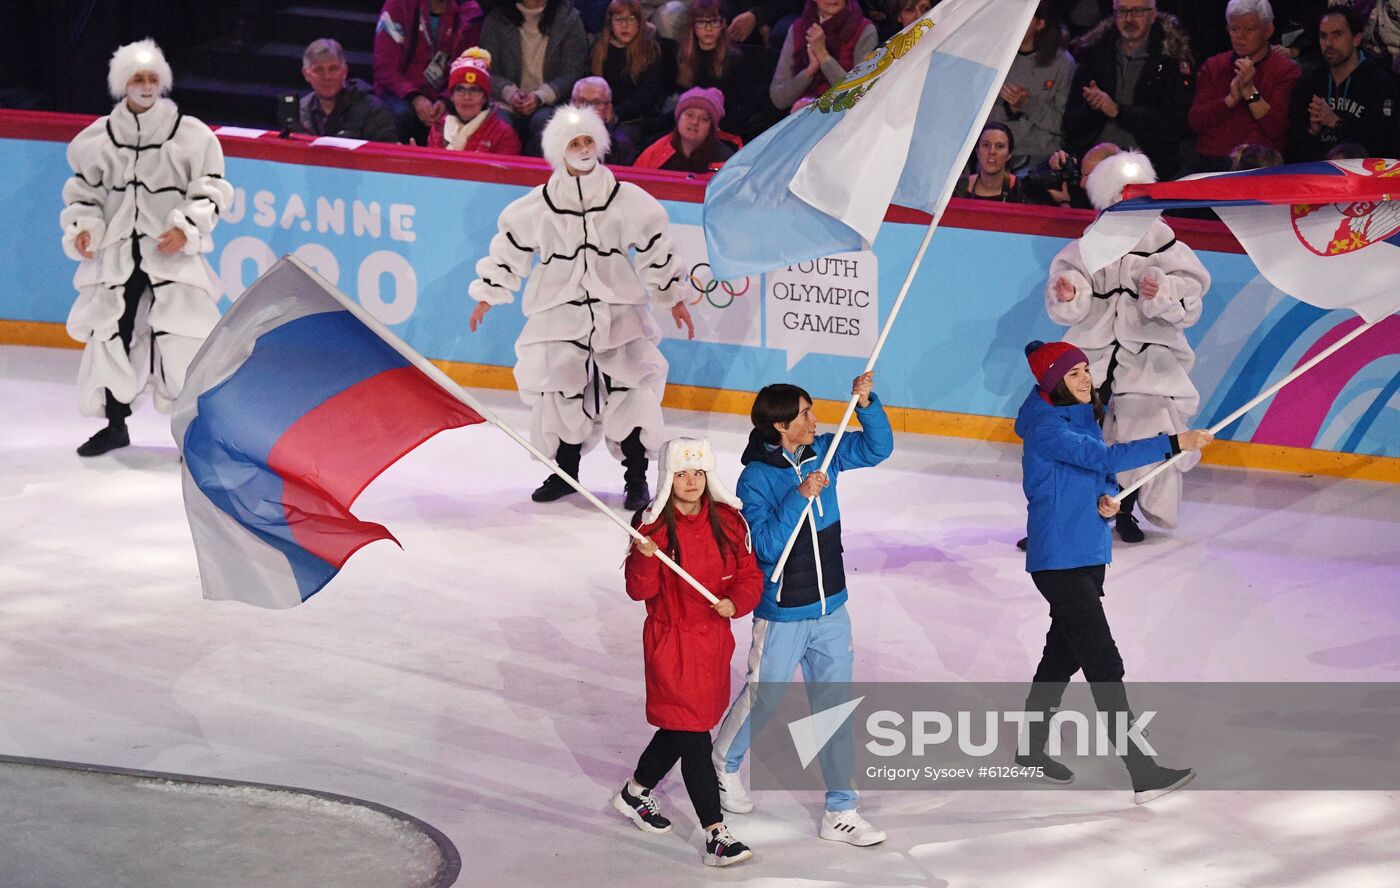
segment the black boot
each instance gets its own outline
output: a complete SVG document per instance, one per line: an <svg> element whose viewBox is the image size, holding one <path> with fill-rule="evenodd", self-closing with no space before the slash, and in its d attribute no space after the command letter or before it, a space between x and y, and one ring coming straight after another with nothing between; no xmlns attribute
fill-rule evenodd
<svg viewBox="0 0 1400 888"><path fill-rule="evenodd" d="M646 508L651 502L651 495L646 478L646 474L649 464L645 448L641 441L641 429L636 427L620 444L623 456L625 494L624 509L634 511Z"/></svg>
<svg viewBox="0 0 1400 888"><path fill-rule="evenodd" d="M1037 768L1041 769L1037 779L1056 784L1068 784L1074 780L1073 772L1067 767L1051 758L1046 751L1050 728L1049 722L1057 710L1051 709L1042 713L1044 718L1039 721L1031 723L1028 728L1029 738L1028 753L1024 755L1017 754L1014 759L1017 766Z"/></svg>
<svg viewBox="0 0 1400 888"><path fill-rule="evenodd" d="M1115 521L1115 526L1121 541L1127 543L1137 543L1145 540L1145 535L1132 513L1139 493L1135 491L1121 501L1120 509Z"/></svg>
<svg viewBox="0 0 1400 888"><path fill-rule="evenodd" d="M1139 805L1144 804L1180 788L1190 782L1196 776L1192 769L1170 769L1158 765L1152 757L1145 754L1128 740L1128 748L1122 757L1131 777L1134 791L1134 803Z"/></svg>
<svg viewBox="0 0 1400 888"><path fill-rule="evenodd" d="M577 491L556 474L551 473L545 480L532 494L531 499L536 502L551 502ZM555 456L555 461L566 474L577 480L581 455L581 445L561 442Z"/></svg>
<svg viewBox="0 0 1400 888"><path fill-rule="evenodd" d="M109 421L108 425L93 435L82 445L77 448L77 454L82 457L91 457L101 455L115 449L129 446L130 440L128 431L124 422Z"/></svg>

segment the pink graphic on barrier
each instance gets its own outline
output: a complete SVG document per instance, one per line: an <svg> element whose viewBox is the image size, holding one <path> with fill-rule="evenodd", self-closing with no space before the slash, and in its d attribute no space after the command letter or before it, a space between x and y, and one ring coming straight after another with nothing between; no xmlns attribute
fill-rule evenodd
<svg viewBox="0 0 1400 888"><path fill-rule="evenodd" d="M1378 359L1400 353L1400 315L1392 315L1280 391L1270 405L1251 439L1255 443L1307 448L1313 446L1334 403L1350 380L1367 365ZM1361 318L1352 318L1333 327L1308 348L1294 366L1300 365L1360 325Z"/></svg>

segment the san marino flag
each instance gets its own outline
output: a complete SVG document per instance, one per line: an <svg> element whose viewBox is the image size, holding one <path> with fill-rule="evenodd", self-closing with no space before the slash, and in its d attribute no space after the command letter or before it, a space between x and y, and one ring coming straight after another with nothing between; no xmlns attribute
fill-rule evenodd
<svg viewBox="0 0 1400 888"><path fill-rule="evenodd" d="M704 204L704 227L710 260L716 279L733 280L815 257L870 248L891 202L939 216L974 145L1037 6L1036 0L945 0L856 65L843 80L810 105L766 131L723 165L708 187Z"/></svg>

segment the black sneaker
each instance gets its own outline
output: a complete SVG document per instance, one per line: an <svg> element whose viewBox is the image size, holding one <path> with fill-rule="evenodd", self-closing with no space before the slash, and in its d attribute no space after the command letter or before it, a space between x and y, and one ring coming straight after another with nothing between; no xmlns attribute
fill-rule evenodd
<svg viewBox="0 0 1400 888"><path fill-rule="evenodd" d="M747 846L733 837L725 824L721 824L708 833L704 861L705 865L722 867L743 862L751 858L754 854Z"/></svg>
<svg viewBox="0 0 1400 888"><path fill-rule="evenodd" d="M643 789L640 795L635 795L630 792L628 783L624 783L622 787L612 798L613 807L633 821L639 829L645 832L660 834L670 832L672 828L671 822L660 814L659 805L650 789Z"/></svg>
<svg viewBox="0 0 1400 888"><path fill-rule="evenodd" d="M1137 543L1145 540L1145 535L1133 514L1120 512L1116 518L1116 528L1119 538L1126 543Z"/></svg>
<svg viewBox="0 0 1400 888"><path fill-rule="evenodd" d="M531 494L531 499L535 502L551 502L578 491L558 475L552 474Z"/></svg>
<svg viewBox="0 0 1400 888"><path fill-rule="evenodd" d="M645 508L650 505L652 499L646 480L635 482L629 482L625 486L624 510L629 511L636 511Z"/></svg>
<svg viewBox="0 0 1400 888"><path fill-rule="evenodd" d="M113 450L128 446L130 442L129 433L125 425L117 426L108 425L92 436L82 445L77 448L77 454L82 457L91 457L101 455Z"/></svg>
<svg viewBox="0 0 1400 888"><path fill-rule="evenodd" d="M1043 751L1022 756L1017 754L1013 759L1017 766L1029 768L1040 768L1040 775L1035 778L1048 783L1061 785L1071 783L1074 778L1074 774L1069 768L1053 759Z"/></svg>
<svg viewBox="0 0 1400 888"><path fill-rule="evenodd" d="M1195 776L1193 769L1170 769L1151 763L1150 766L1140 769L1140 773L1133 773L1134 803L1140 805L1144 804L1180 788L1190 782Z"/></svg>

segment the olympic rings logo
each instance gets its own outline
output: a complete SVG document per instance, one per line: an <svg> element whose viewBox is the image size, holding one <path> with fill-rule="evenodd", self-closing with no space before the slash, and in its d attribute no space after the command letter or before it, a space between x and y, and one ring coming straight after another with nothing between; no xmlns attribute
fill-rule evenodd
<svg viewBox="0 0 1400 888"><path fill-rule="evenodd" d="M689 301L689 305L698 305L702 299L709 302L715 309L723 309L732 304L735 298L745 295L751 287L751 279L746 276L739 282L717 281L709 274L710 264L702 262L693 266L688 275L688 282L695 291L695 297ZM721 292L718 297L714 295L717 291ZM702 277L702 271L706 272Z"/></svg>

